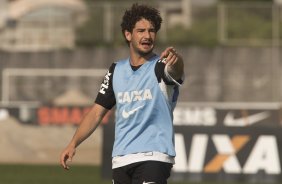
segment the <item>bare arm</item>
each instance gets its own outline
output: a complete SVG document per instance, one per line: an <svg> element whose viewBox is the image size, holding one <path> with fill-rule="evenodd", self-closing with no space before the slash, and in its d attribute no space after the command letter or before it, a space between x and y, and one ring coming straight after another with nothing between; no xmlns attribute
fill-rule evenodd
<svg viewBox="0 0 282 184"><path fill-rule="evenodd" d="M78 146L93 133L98 126L105 115L108 111L108 109L106 109L100 105L96 104L94 104L90 111L84 116L72 139L68 145L63 151L61 154L60 158L60 162L64 169L69 169L69 166L67 165L67 161L71 161L74 155L75 155L76 147Z"/></svg>
<svg viewBox="0 0 282 184"><path fill-rule="evenodd" d="M180 80L183 75L184 71L184 64L182 56L178 53L176 51L173 47L167 47L162 53L160 57L160 59L166 58L166 62L167 71L172 78L176 80Z"/></svg>

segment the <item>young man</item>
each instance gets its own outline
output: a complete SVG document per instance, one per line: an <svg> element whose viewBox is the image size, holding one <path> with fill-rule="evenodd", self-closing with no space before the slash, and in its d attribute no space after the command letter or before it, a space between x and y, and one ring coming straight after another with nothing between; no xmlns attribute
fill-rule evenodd
<svg viewBox="0 0 282 184"><path fill-rule="evenodd" d="M71 141L61 155L61 163L65 170L69 168L66 162L72 159L75 153L76 147L88 137L97 127L107 111L116 105L115 140L112 154L113 184L166 184L175 158L173 123L173 110L176 104L178 93L178 86L182 83L183 71L183 62L182 58L173 47L168 47L158 56L153 51L157 33L160 28L162 20L160 16L159 11L149 6L134 4L131 9L126 11L123 17L121 25L123 34L128 45L130 54L129 58L113 63L105 77L93 106L91 110L86 114Z"/></svg>

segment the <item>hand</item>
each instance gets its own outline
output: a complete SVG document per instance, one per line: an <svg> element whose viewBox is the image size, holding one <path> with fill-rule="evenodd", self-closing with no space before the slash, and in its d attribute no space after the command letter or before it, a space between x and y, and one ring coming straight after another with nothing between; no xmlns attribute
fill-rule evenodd
<svg viewBox="0 0 282 184"><path fill-rule="evenodd" d="M181 55L177 53L175 49L172 47L167 47L161 54L160 59L165 59L164 63L168 66L167 69L167 71L171 77L175 80L181 79L183 77L184 69L184 63Z"/></svg>
<svg viewBox="0 0 282 184"><path fill-rule="evenodd" d="M165 57L165 59L164 63L168 65L169 66L171 66L177 63L180 58L181 60L181 58L173 47L169 47L165 49L161 54L160 59L164 59Z"/></svg>
<svg viewBox="0 0 282 184"><path fill-rule="evenodd" d="M71 162L74 155L75 155L75 151L76 151L74 147L68 146L61 154L60 158L60 162L63 168L67 170L69 170L70 167L69 166L67 163L67 162Z"/></svg>

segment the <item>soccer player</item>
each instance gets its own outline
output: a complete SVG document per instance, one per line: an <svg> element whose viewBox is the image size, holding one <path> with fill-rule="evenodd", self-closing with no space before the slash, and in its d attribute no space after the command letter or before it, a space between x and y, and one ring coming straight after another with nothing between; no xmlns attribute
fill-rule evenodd
<svg viewBox="0 0 282 184"><path fill-rule="evenodd" d="M162 19L158 10L152 7L144 5L133 4L131 9L125 11L121 24L122 32L129 48L129 57L123 60L113 63L108 70L92 108L83 118L71 141L61 154L61 164L65 169L69 169L67 161L72 159L75 153L76 148L90 135L94 132L104 116L109 110L116 106L115 134L115 138L112 155L113 184L166 184L169 177L174 161L176 155L174 145L173 114L173 110L176 104L179 91L179 87L183 81L184 71L183 60L179 53L172 47L167 47L159 56L153 52L157 34L161 26Z"/></svg>

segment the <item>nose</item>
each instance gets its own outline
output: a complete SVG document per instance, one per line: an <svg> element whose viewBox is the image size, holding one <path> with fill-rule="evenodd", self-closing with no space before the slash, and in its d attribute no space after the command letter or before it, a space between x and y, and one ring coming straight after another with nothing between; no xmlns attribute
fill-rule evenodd
<svg viewBox="0 0 282 184"><path fill-rule="evenodd" d="M144 37L147 38L151 38L151 35L149 30L146 30L144 33Z"/></svg>

